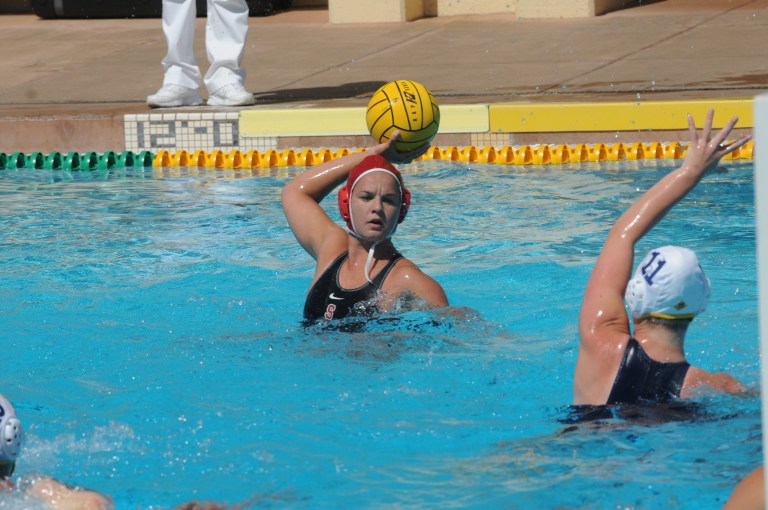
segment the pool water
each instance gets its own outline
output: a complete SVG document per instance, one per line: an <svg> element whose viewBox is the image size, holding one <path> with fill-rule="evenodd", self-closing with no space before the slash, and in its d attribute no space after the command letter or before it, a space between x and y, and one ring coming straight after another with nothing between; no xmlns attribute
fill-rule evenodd
<svg viewBox="0 0 768 510"><path fill-rule="evenodd" d="M28 434L16 474L42 473L113 496L117 508L170 508L191 499L246 504L248 508L628 508L720 508L738 479L761 461L760 397L701 395L699 418L652 424L616 419L600 427L565 425L577 348L577 317L583 287L610 225L630 203L676 164L660 160L535 168L432 161L410 164L404 177L413 193L413 207L394 239L398 248L444 286L452 305L469 309L466 320L431 312L411 312L370 322L354 333L301 327L302 303L313 273L313 262L296 243L281 213L280 190L299 167L268 177L234 179L230 172L179 172L170 177L151 169L74 172L7 170L0 172L0 265L3 362L2 392L13 402ZM709 309L691 325L686 346L690 362L714 371L727 371L757 390L759 373L752 164L733 162L707 178L637 247L641 253L658 244L681 244L696 250L713 285ZM0 508L29 508L19 495L0 496ZM333 218L338 217L330 197L324 204Z"/></svg>

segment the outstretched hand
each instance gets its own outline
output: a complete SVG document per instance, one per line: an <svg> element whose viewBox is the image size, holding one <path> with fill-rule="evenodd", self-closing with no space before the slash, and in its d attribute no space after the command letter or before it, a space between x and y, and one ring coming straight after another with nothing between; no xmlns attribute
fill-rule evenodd
<svg viewBox="0 0 768 510"><path fill-rule="evenodd" d="M709 109L704 126L700 134L697 130L692 116L688 113L688 127L691 139L683 164L683 168L692 168L705 173L713 170L722 157L747 143L751 139L751 135L745 135L732 142L726 142L727 138L738 121L738 117L732 117L726 125L711 138L714 109Z"/></svg>
<svg viewBox="0 0 768 510"><path fill-rule="evenodd" d="M411 151L405 152L400 152L396 150L395 143L400 137L400 132L396 130L392 134L391 138L384 142L372 147L368 150L375 154L379 154L392 163L408 163L426 153L431 144L427 143Z"/></svg>

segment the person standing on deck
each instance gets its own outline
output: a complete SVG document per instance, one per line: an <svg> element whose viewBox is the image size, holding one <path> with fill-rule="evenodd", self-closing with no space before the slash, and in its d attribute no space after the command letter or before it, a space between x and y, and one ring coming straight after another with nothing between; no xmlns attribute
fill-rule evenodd
<svg viewBox="0 0 768 510"><path fill-rule="evenodd" d="M168 52L162 62L164 73L163 86L154 94L147 97L147 104L153 108L191 106L204 104L198 89L204 84L209 93L207 103L211 106L244 106L254 104L254 96L244 89L245 70L241 66L249 24L249 7L246 0L207 0L206 50L210 67L203 79L194 52L194 39L196 12L196 0L163 0L162 15L163 31L167 41Z"/></svg>

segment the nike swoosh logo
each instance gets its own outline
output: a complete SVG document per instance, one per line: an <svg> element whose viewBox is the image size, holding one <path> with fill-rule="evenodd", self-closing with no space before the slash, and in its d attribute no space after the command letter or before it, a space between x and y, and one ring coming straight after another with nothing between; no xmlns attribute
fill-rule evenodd
<svg viewBox="0 0 768 510"><path fill-rule="evenodd" d="M345 298L341 297L336 297L334 293L331 293L329 296L330 299L335 300L342 300Z"/></svg>

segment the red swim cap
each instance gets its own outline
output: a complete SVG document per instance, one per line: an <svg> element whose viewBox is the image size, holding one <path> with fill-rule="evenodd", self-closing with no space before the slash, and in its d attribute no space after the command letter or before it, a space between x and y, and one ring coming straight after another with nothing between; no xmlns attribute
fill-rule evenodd
<svg viewBox="0 0 768 510"><path fill-rule="evenodd" d="M347 182L338 192L338 206L342 217L345 221L350 231L356 234L351 219L349 201L353 189L361 177L367 174L375 171L388 173L394 177L398 183L401 191L401 198L402 202L397 223L401 223L404 219L407 213L410 203L411 194L405 186L403 180L401 173L390 163L383 157L379 155L370 155L361 161L357 166L353 168L348 177Z"/></svg>

